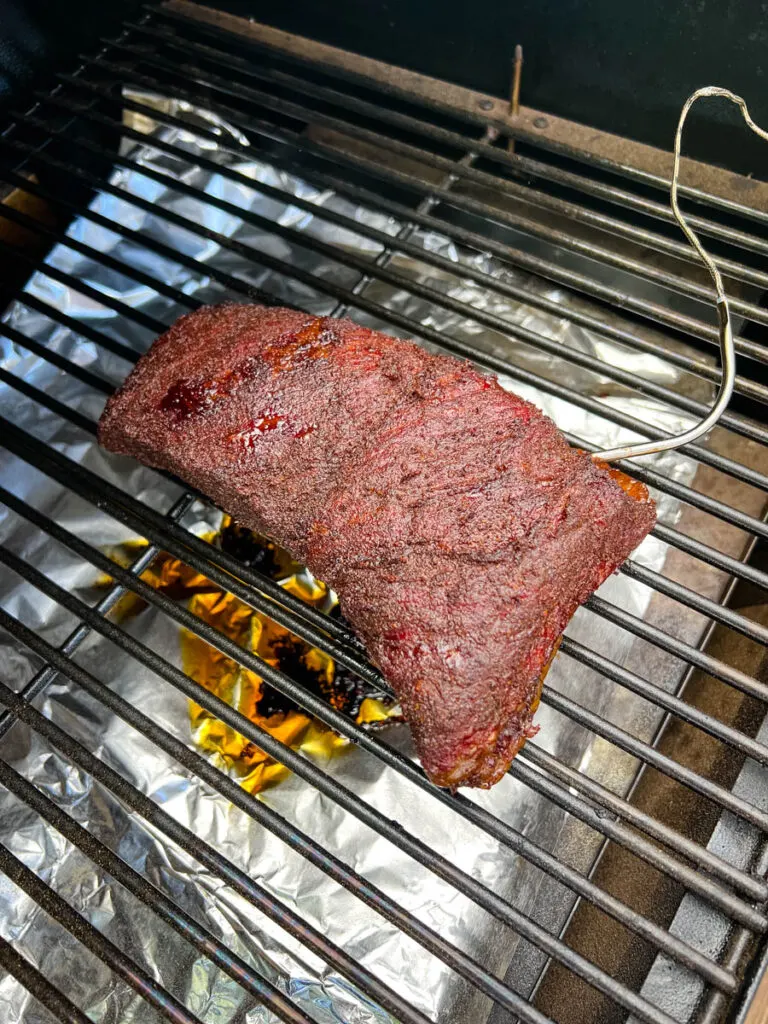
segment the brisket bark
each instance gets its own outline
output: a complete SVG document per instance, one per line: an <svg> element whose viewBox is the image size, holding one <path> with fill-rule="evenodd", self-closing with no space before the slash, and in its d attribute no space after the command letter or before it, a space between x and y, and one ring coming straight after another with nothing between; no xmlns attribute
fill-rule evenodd
<svg viewBox="0 0 768 1024"><path fill-rule="evenodd" d="M654 506L643 490L631 496L585 454L569 446L548 417L470 365L342 320L315 318L292 310L225 304L184 316L152 346L107 405L98 429L103 446L176 474L211 497L239 523L274 539L338 592L343 612L398 695L426 772L439 786L490 786L504 774L517 751L535 731L532 720L546 666L572 613L623 561L654 525Z"/></svg>

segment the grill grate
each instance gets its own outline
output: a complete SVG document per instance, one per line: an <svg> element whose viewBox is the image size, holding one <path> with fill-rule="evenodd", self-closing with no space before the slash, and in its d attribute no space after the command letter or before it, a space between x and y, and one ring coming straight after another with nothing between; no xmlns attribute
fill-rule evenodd
<svg viewBox="0 0 768 1024"><path fill-rule="evenodd" d="M281 53L168 7L150 11L18 118L2 139L2 180L69 220L76 215L145 251L200 272L199 257L85 205L74 186L110 195L333 302L332 314L375 319L619 427L653 438L669 433L610 402L628 390L678 415L701 416L720 373L711 357L718 345L706 287L671 222L658 177L537 145L522 131L514 154L499 146L499 128L473 113L437 108L422 96L380 88L333 67ZM764 843L748 864L731 860L637 805L630 790L617 791L533 741L510 768L512 779L673 882L729 921L728 944L706 950L602 887L594 869L582 871L477 801L433 788L418 766L380 734L368 731L141 578L164 551L383 691L385 684L343 622L311 608L263 574L189 531L185 517L202 495L186 491L165 514L18 424L2 419L2 442L8 453L149 543L126 568L11 488L0 487L0 499L8 514L112 580L111 588L94 607L7 545L0 548L4 569L79 622L61 643L52 644L15 612L0 609L0 626L42 665L18 691L0 687L0 783L281 1021L313 1021L292 992L264 975L23 775L6 744L20 722L395 1019L423 1023L425 1012L178 820L34 705L63 676L510 1014L532 1024L551 1020L539 997L551 962L604 996L616 1014L654 1024L672 1024L675 1014L571 943L564 919L551 928L407 830L328 773L193 680L109 615L131 593L254 674L418 789L418 799L436 803L535 867L567 893L567 907L589 903L702 984L695 1019L714 1022L740 986L749 956L768 927ZM764 647L768 625L726 603L737 581L765 591L768 573L746 558L768 529L762 514L768 474L763 406L768 399L765 292L768 214L689 188L682 191L698 211L692 218L728 279L739 318L737 402L710 440L683 450L698 470L691 480L652 460L622 467L686 510L675 526L662 517L653 536L693 570L680 577L631 559L621 571L674 609L660 625L599 595L588 601L589 614L634 636L652 656L646 675L569 635L558 657L582 664L664 716L651 741L550 686L542 702L645 772L654 771L762 834L768 832L768 813L758 800L663 748L664 726L685 722L741 762L768 766L759 710L750 721L728 720L687 698L686 684L697 670L764 707L768 689L760 674L703 649L714 625ZM537 953L536 984L522 991L422 919L85 669L76 654L91 636L100 636L271 756L362 826L361 838L372 831L517 934ZM323 275L131 192L108 174L114 166L200 202L200 189L113 146L116 138L141 143L367 240L379 249L373 259L207 192L208 206L344 269L346 277ZM0 844L0 871L168 1020L203 1020L73 906L44 876ZM601 340L683 372L696 385L683 389L641 369L630 369L465 301L401 269L398 254L598 334ZM252 177L163 137L148 137L141 119L184 131L237 157L239 144L190 117L191 107L212 111L277 168L396 221L396 233ZM107 253L26 210L6 203L0 217L28 237L59 244L167 299L175 314L203 303L147 270L148 262ZM116 313L131 335L160 334L170 322L39 258L38 252L2 239L0 254ZM0 963L56 1017L73 1022L88 1018L3 938ZM136 361L136 349L25 289L18 302L121 360ZM0 335L103 396L113 389L109 381L7 321ZM517 362L433 324L432 309L460 317L548 359ZM96 419L2 367L0 382L92 438ZM426 231L533 275L529 283L455 261L417 240ZM208 262L203 272L230 295L274 304L272 291ZM588 393L551 368L563 362L606 381L605 394ZM422 318L375 296L382 284L425 302ZM567 307L535 285L542 278L578 298ZM655 666L671 666L681 682L674 689L654 680ZM182 101L172 113L141 92ZM675 628L686 608L693 613L694 633ZM597 447L572 431L568 439L590 451Z"/></svg>

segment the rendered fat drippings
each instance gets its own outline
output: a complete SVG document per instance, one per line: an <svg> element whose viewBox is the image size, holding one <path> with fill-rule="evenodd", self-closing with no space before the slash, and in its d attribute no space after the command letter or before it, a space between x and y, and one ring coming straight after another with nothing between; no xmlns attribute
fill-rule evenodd
<svg viewBox="0 0 768 1024"><path fill-rule="evenodd" d="M401 718L399 709L393 700L359 679L330 657L212 583L206 577L169 554L161 552L140 578L182 604L200 619L248 651L255 654L360 724L372 728ZM180 630L180 661L184 673L291 748L317 757L338 755L348 747L350 742L304 711L254 673L235 662L189 630ZM221 529L206 539L278 582L287 592L325 613L337 614L338 602L334 593L274 543L234 524L228 516L224 518ZM288 775L287 769L196 702L189 701L190 726L194 743L251 792L256 792ZM140 613L147 605L136 594L125 594L112 613L122 620ZM129 564L147 541L130 541L110 551L110 557L121 564ZM106 587L112 581L103 576L99 584Z"/></svg>

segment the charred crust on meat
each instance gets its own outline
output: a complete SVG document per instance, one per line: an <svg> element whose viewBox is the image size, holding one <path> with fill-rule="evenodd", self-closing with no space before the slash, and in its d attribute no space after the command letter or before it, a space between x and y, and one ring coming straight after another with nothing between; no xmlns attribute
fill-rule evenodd
<svg viewBox="0 0 768 1024"><path fill-rule="evenodd" d="M139 362L121 389L109 400L98 429L104 447L169 471L200 489L244 526L270 537L339 593L344 615L399 699L426 772L438 785L488 787L502 777L516 753L536 729L533 719L544 675L564 629L576 608L618 567L653 527L656 512L644 486L593 462L588 455L573 448L537 408L463 362L342 320L253 305L207 307L180 319Z"/></svg>

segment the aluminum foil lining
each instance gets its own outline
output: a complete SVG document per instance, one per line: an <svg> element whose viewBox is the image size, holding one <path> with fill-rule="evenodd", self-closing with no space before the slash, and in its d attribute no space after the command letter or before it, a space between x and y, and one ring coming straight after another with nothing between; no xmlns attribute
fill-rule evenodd
<svg viewBox="0 0 768 1024"><path fill-rule="evenodd" d="M174 112L219 131L223 146L142 118L147 143L123 146L137 168L113 170L110 180L127 198L101 193L92 200L91 209L199 261L195 271L80 216L67 233L203 301L243 300L217 284L207 271L218 267L316 315L335 312L333 299L259 265L258 252L270 253L332 282L355 286L358 274L206 204L205 196L217 196L373 261L381 247L293 205L263 197L257 189L261 181L396 236L404 225L279 169L210 113L167 101ZM58 677L38 703L38 708L437 1022L484 1021L490 1006L467 983L171 760L63 677ZM2 742L2 757L289 995L317 1022L385 1022L388 1015L145 823L26 727L16 724ZM497 352L672 431L690 426L687 417L603 379L482 328L471 320L472 308L484 308L570 346L705 398L710 392L659 358L629 351L568 322L568 294L431 233L415 231L411 239L452 259L457 272L450 276L400 254L393 258L399 269L465 302L466 319L378 282L365 287L365 295L438 330ZM0 790L1 841L205 1022L263 1024L276 1019L13 796ZM261 799L309 833L431 927L501 976L514 961L519 942L512 932L293 775L261 794ZM321 765L330 775L525 912L531 908L545 883L541 873L365 753L352 747ZM0 931L99 1024L154 1021L155 1012L6 879L0 877ZM180 492L149 469L101 451L91 437L10 387L2 386L2 411L14 422L155 508L166 511ZM92 636L75 659L183 741L192 744L187 700L111 645ZM0 465L1 482L93 545L106 549L132 539L123 525L6 453ZM548 685L644 735L658 720L643 704L574 661L559 655L548 676ZM5 509L0 509L2 542L88 602L95 601L96 571ZM130 365L26 305L23 296L4 314L8 324L118 385ZM142 353L153 340L150 332L40 270L28 281L26 292ZM567 816L508 776L490 792L467 794L545 848L555 850ZM185 310L151 289L59 244L46 262L168 324ZM1 365L95 422L104 397L4 338ZM8 572L0 580L2 606L57 644L76 623L71 615ZM563 429L607 447L633 439L631 432L543 392L503 380L549 413ZM536 743L589 774L598 742L589 732L542 705ZM562 305L560 318L517 304L461 278L467 263L531 287ZM628 634L581 609L567 632L621 664L632 642ZM148 608L125 627L178 665L179 629L160 614ZM11 977L0 978L0 1017L8 1024L50 1019ZM4 682L18 690L40 666L37 658L3 635ZM250 260L162 219L167 208L254 248ZM602 588L602 596L642 616L650 603L648 588L617 575ZM688 483L695 472L691 461L675 452L653 457L659 470ZM252 189L194 165L199 153L254 179ZM193 199L142 176L140 167L153 167L200 190ZM200 533L217 527L219 513L196 503L184 523ZM661 569L666 548L649 537L635 555L643 564ZM384 738L412 755L408 727L396 726ZM619 754L619 789L629 785L637 764ZM659 502L660 519L674 524L678 504L666 495ZM187 151L175 158L152 147L154 134ZM158 212L150 214L130 205L129 195L150 199ZM351 317L388 331L388 325L351 308ZM552 899L566 900L566 892L554 885Z"/></svg>

